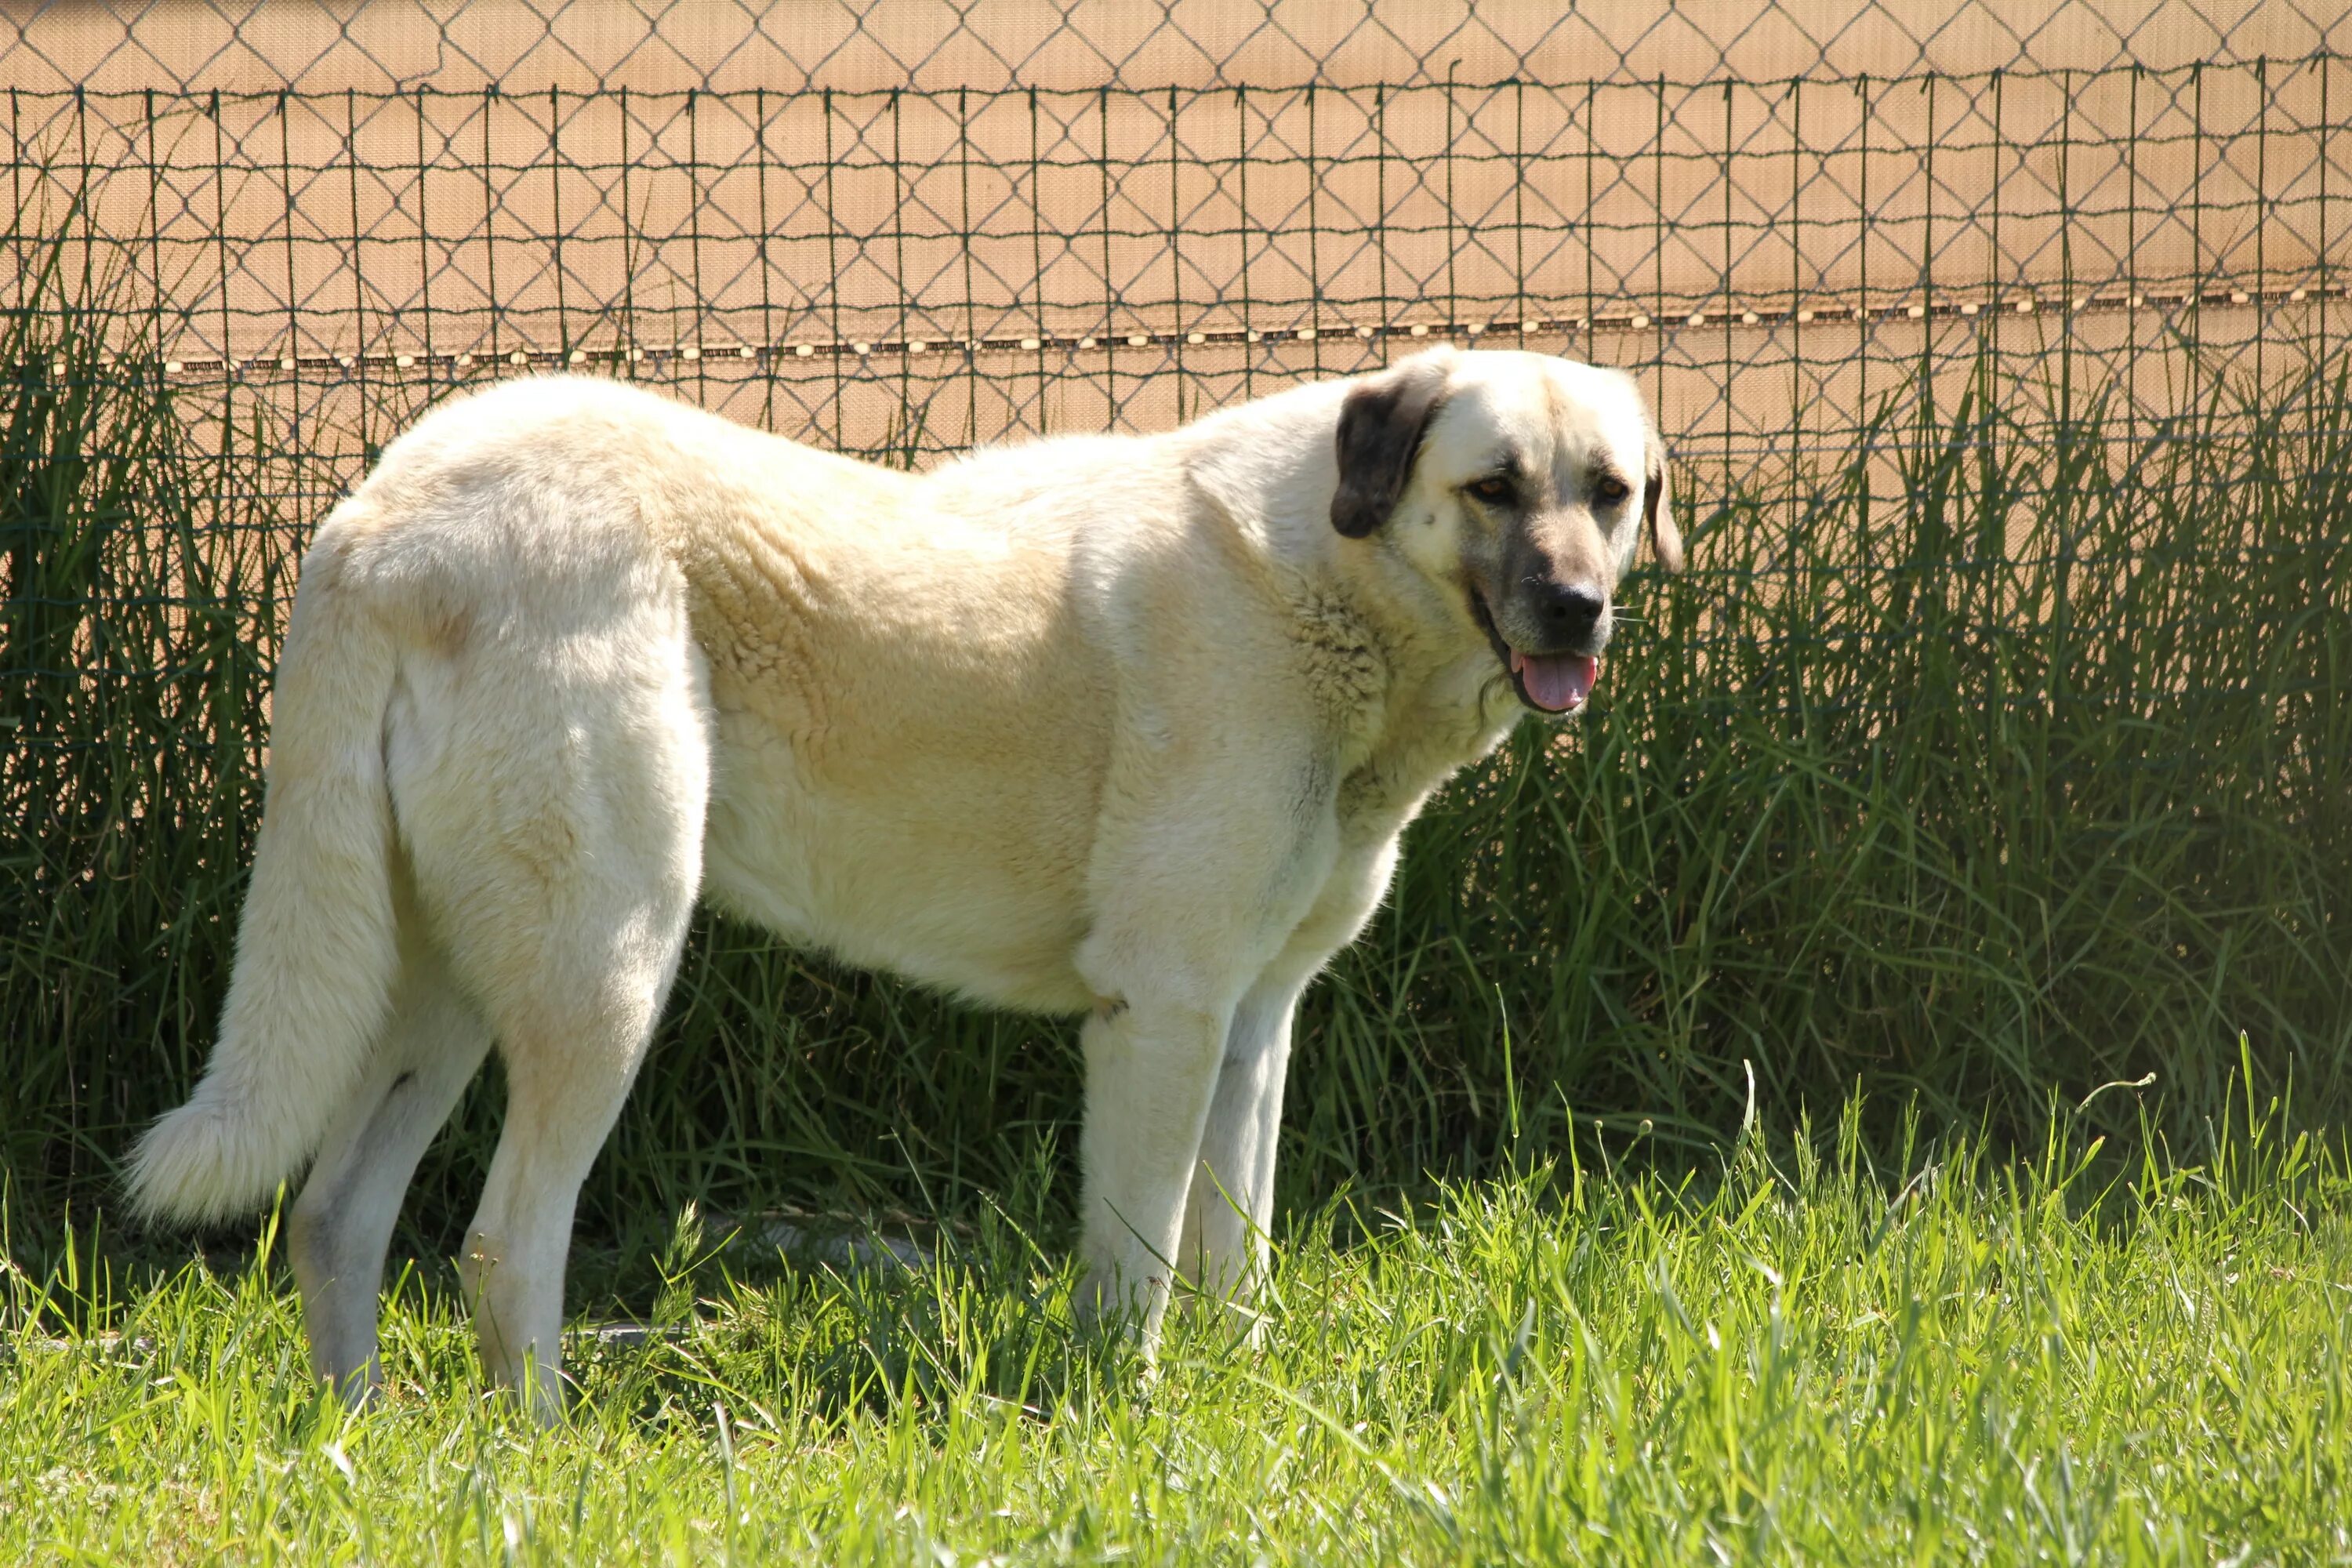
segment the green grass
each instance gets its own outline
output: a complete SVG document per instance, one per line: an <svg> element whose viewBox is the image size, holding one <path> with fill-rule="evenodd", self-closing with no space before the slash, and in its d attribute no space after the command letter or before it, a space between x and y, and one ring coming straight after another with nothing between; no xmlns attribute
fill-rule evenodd
<svg viewBox="0 0 2352 1568"><path fill-rule="evenodd" d="M2237 1104L2190 1154L2123 1161L2090 1147L2066 1110L2038 1152L2011 1163L1955 1140L1914 1149L1908 1173L1876 1173L1855 1113L1825 1138L1748 1139L1697 1180L1611 1167L1545 1168L1450 1186L1399 1214L1339 1201L1301 1216L1284 1237L1267 1344L1252 1352L1197 1322L1178 1329L1156 1383L1068 1324L1066 1265L1036 1245L1034 1193L982 1214L933 1272L912 1278L792 1269L685 1223L639 1304L677 1337L642 1349L572 1347L583 1386L572 1424L542 1434L480 1395L471 1346L439 1270L404 1277L386 1325L390 1398L356 1418L315 1398L283 1274L268 1258L152 1275L103 1263L88 1239L6 1277L0 1343L0 1559L100 1562L884 1562L2322 1563L2352 1559L2352 1189L2343 1156Z"/></svg>

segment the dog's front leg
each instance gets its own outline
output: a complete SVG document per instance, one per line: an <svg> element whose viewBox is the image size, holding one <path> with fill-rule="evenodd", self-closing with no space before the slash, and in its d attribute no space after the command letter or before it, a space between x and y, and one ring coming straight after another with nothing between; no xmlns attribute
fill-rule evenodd
<svg viewBox="0 0 2352 1568"><path fill-rule="evenodd" d="M1196 1290L1203 1310L1230 1308L1251 1343L1262 1338L1253 1302L1270 1264L1269 1240L1276 1146L1294 1016L1307 977L1295 973L1277 973L1264 979L1246 995L1232 1019L1190 1189L1179 1259L1181 1277Z"/></svg>
<svg viewBox="0 0 2352 1568"><path fill-rule="evenodd" d="M1291 942L1328 873L1329 825L1300 808L1300 795L1328 786L1328 769L1294 748L1303 726L1278 713L1253 734L1223 702L1202 698L1202 710L1159 712L1156 725L1139 725L1115 760L1093 863L1091 922L1074 965L1100 1003L1084 1030L1087 1107L1082 1137L1084 1255L1091 1271L1079 1305L1090 1317L1133 1316L1147 1359L1156 1351L1163 1315L1180 1271L1184 1215L1237 1007ZM1218 689L1205 682L1174 694L1180 699ZM1216 737L1177 747L1169 736Z"/></svg>
<svg viewBox="0 0 2352 1568"><path fill-rule="evenodd" d="M1171 1289L1187 1194L1200 1152L1203 1125L1217 1082L1227 1025L1226 1014L1200 1005L1132 995L1106 1001L1084 1026L1087 1101L1081 1152L1085 1177L1084 1253L1090 1273L1078 1302L1082 1315L1099 1320L1131 1315L1146 1358L1154 1355Z"/></svg>

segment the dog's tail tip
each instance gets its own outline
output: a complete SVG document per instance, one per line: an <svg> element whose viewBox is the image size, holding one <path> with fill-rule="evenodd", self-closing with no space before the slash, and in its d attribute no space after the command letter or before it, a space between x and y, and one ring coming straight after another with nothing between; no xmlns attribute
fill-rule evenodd
<svg viewBox="0 0 2352 1568"><path fill-rule="evenodd" d="M203 1093L157 1121L140 1142L130 1163L127 1188L131 1215L149 1226L197 1227L215 1224L265 1205L299 1158L271 1146L276 1141L262 1136L244 1107Z"/></svg>
<svg viewBox="0 0 2352 1568"><path fill-rule="evenodd" d="M127 1187L131 1211L153 1222L213 1223L259 1208L313 1156L363 1075L374 1040L383 1033L399 966L398 918L393 897L394 817L383 758L384 723L399 658L393 638L365 605L338 588L342 555L322 539L303 570L275 689L270 784L217 1037L207 1068L186 1103L151 1127L130 1160Z"/></svg>

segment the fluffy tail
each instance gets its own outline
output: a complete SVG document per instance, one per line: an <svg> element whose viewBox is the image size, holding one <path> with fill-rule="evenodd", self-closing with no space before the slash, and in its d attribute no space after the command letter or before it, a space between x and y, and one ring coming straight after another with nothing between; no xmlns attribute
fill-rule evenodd
<svg viewBox="0 0 2352 1568"><path fill-rule="evenodd" d="M133 1209L152 1220L207 1223L259 1206L306 1162L359 1079L386 1017L397 965L397 933L391 883L394 828L383 761L383 721L394 674L395 650L385 630L343 582L347 533L330 523L305 563L275 690L268 798L227 997L214 1054L189 1102L151 1128L134 1153L129 1182Z"/></svg>

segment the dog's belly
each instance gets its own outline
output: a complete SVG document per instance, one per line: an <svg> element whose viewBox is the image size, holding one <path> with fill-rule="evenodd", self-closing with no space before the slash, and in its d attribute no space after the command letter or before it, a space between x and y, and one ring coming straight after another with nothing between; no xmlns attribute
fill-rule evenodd
<svg viewBox="0 0 2352 1568"><path fill-rule="evenodd" d="M787 941L998 1006L1049 1013L1082 1012L1094 999L1073 963L1086 928L1086 868L1095 810L1094 790L1082 764L1051 778L1036 768L976 769L964 757L897 753L888 771L850 770L855 785L802 765L788 743L757 718L721 710L705 848L705 891L719 907L767 927Z"/></svg>

